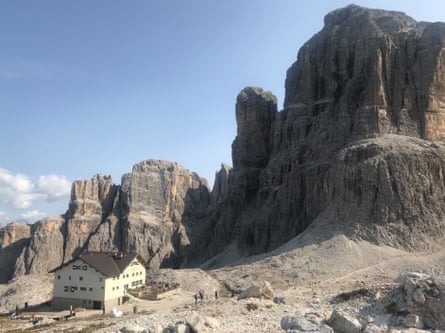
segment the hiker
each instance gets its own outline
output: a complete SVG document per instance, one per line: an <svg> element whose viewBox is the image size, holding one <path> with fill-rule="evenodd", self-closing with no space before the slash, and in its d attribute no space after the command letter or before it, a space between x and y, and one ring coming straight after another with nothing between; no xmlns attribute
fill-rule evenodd
<svg viewBox="0 0 445 333"><path fill-rule="evenodd" d="M198 299L198 294L194 294L195 304L196 305L197 305Z"/></svg>
<svg viewBox="0 0 445 333"><path fill-rule="evenodd" d="M103 303L102 308L102 313L104 316L105 312L105 306Z"/></svg>
<svg viewBox="0 0 445 333"><path fill-rule="evenodd" d="M203 291L201 290L199 290L199 297L201 301L202 303L203 301Z"/></svg>
<svg viewBox="0 0 445 333"><path fill-rule="evenodd" d="M218 292L216 289L214 294L215 296L216 301L218 298Z"/></svg>

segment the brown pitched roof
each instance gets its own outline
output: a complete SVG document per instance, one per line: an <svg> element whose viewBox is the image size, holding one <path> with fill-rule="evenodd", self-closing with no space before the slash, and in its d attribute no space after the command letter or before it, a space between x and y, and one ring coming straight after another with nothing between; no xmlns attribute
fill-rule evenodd
<svg viewBox="0 0 445 333"><path fill-rule="evenodd" d="M78 259L82 260L84 262L94 268L101 273L106 277L113 277L121 274L134 258L138 258L140 262L144 265L144 261L139 255L135 253L113 252L103 252L89 251L81 254L81 255L50 271L50 273L54 272L59 269L69 264Z"/></svg>

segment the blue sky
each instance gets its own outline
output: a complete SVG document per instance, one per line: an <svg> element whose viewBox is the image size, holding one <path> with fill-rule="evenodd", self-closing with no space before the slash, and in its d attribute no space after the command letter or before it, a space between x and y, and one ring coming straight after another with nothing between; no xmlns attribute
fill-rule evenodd
<svg viewBox="0 0 445 333"><path fill-rule="evenodd" d="M0 6L0 222L20 219L32 222L45 215L59 215L67 210L71 181L78 179L88 179L97 173L112 175L114 182L120 185L120 177L131 170L133 164L151 158L175 161L213 182L214 175L222 162L231 164L231 145L236 133L234 107L236 94L247 85L259 86L276 93L280 108L283 100L286 69L295 61L298 48L322 27L324 15L334 9L348 5L351 1L327 0L302 1L292 0L189 0L118 1L108 0L42 0L36 1L2 0ZM443 1L404 1L356 1L358 5L402 11L420 21L445 21L445 6Z"/></svg>

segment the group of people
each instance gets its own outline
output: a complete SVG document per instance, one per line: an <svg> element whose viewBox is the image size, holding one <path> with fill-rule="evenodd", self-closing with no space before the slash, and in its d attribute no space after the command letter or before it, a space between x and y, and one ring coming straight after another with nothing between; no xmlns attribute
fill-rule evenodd
<svg viewBox="0 0 445 333"><path fill-rule="evenodd" d="M198 303L198 299L201 302L203 302L204 298L204 292L201 290L199 290L195 295L194 293L195 305L199 304ZM218 292L219 291L215 290L214 295L215 299L218 299Z"/></svg>

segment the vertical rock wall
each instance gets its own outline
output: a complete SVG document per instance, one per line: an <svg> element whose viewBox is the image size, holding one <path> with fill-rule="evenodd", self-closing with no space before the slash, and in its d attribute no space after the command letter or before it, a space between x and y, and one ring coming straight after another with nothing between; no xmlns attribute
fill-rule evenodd
<svg viewBox="0 0 445 333"><path fill-rule="evenodd" d="M148 160L135 165L131 174L124 175L122 179L121 202L123 209L122 221L124 235L122 248L127 251L137 251L143 258L147 260L150 266L156 268L163 264L176 265L186 253L198 224L204 218L210 202L210 194L207 183L196 174L192 173L176 163L154 160Z"/></svg>
<svg viewBox="0 0 445 333"><path fill-rule="evenodd" d="M445 73L443 65L445 33L443 23L419 23L403 13L369 9L351 5L328 14L325 18L325 26L299 50L297 61L287 71L284 108L280 113L269 107L274 97L258 88L247 87L238 95L236 110L238 131L232 147L234 168L230 172L226 199L210 214L207 235L213 236L197 253L205 255L196 260L201 261L235 246L241 254L247 255L271 250L304 231L310 225L320 225L319 233L342 232L353 238L411 248L421 248L429 240L444 236L443 203L444 196L443 167L445 160L445 148L440 142L445 136L443 118L445 110L443 101Z"/></svg>

